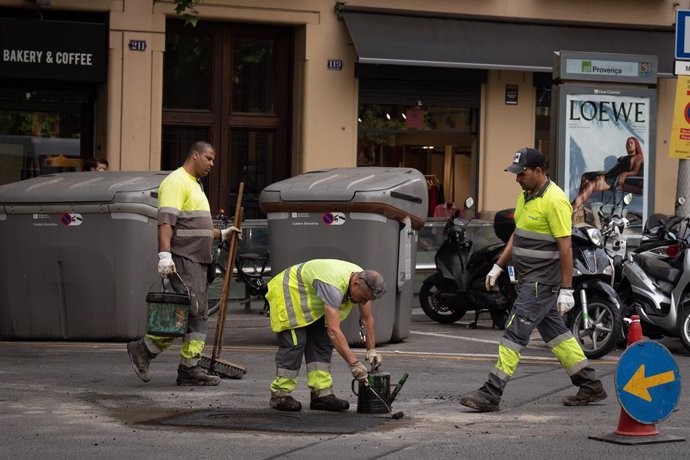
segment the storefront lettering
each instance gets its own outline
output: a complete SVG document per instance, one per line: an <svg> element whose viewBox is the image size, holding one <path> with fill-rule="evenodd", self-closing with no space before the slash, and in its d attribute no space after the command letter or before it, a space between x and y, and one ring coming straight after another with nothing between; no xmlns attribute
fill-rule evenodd
<svg viewBox="0 0 690 460"><path fill-rule="evenodd" d="M641 102L625 102L621 103L602 101L581 101L571 100L569 110L569 120L583 120L590 121L594 120L603 121L611 121L611 114L616 122L622 119L626 121L631 121L631 117L634 122L646 122L644 117L645 113L645 103Z"/></svg>
<svg viewBox="0 0 690 460"><path fill-rule="evenodd" d="M2 58L3 62L19 63L52 64L67 65L89 67L93 65L93 53L65 52L59 52L31 50L2 49Z"/></svg>
<svg viewBox="0 0 690 460"><path fill-rule="evenodd" d="M43 51L27 50L15 50L3 49L3 62L9 62L32 63L41 63Z"/></svg>

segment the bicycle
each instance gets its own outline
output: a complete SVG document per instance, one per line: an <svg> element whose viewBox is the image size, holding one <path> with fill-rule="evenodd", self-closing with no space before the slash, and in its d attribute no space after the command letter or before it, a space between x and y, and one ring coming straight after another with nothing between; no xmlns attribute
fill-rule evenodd
<svg viewBox="0 0 690 460"><path fill-rule="evenodd" d="M264 257L253 253L237 254L235 261L235 281L244 285L245 291L245 298L241 300L245 305L245 309L249 309L252 298L264 298L264 304L261 314L269 315L269 305L265 298L267 287L264 279L269 259L269 252ZM228 242L220 242L215 250L213 260L208 276L207 296L208 302L208 316L214 315L219 309L221 293L224 281L229 246ZM214 219L214 225L218 228L224 228L231 222L222 211Z"/></svg>

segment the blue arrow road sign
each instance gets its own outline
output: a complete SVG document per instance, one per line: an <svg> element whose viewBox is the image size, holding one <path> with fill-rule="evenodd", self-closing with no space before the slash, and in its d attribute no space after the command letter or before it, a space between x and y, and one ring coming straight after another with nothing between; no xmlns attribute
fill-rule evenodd
<svg viewBox="0 0 690 460"><path fill-rule="evenodd" d="M682 60L690 60L690 10L677 10L676 19L676 41L675 58Z"/></svg>
<svg viewBox="0 0 690 460"><path fill-rule="evenodd" d="M678 367L669 351L663 346L655 342L649 341L639 341L627 348L620 358L616 371L615 378L616 394L623 409L636 421L646 424L654 424L667 418L676 406L679 400L681 385Z"/></svg>

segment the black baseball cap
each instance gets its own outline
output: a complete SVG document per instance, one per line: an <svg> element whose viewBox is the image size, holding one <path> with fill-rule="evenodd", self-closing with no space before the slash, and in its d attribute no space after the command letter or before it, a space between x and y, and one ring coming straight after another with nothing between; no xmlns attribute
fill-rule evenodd
<svg viewBox="0 0 690 460"><path fill-rule="evenodd" d="M515 154L512 164L505 168L504 171L510 172L516 174L520 173L527 168L534 168L539 167L543 169L545 160L541 152L535 149L526 147L518 150Z"/></svg>

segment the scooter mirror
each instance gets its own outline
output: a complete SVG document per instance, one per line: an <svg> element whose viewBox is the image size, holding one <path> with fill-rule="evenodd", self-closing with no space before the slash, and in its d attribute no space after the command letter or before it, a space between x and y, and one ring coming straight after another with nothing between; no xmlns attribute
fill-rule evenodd
<svg viewBox="0 0 690 460"><path fill-rule="evenodd" d="M623 201L625 205L629 205L632 201L633 196L632 195L631 193L627 193L623 198Z"/></svg>
<svg viewBox="0 0 690 460"><path fill-rule="evenodd" d="M465 201L464 203L464 207L467 209L471 208L474 204L474 200L472 197L468 197Z"/></svg>

